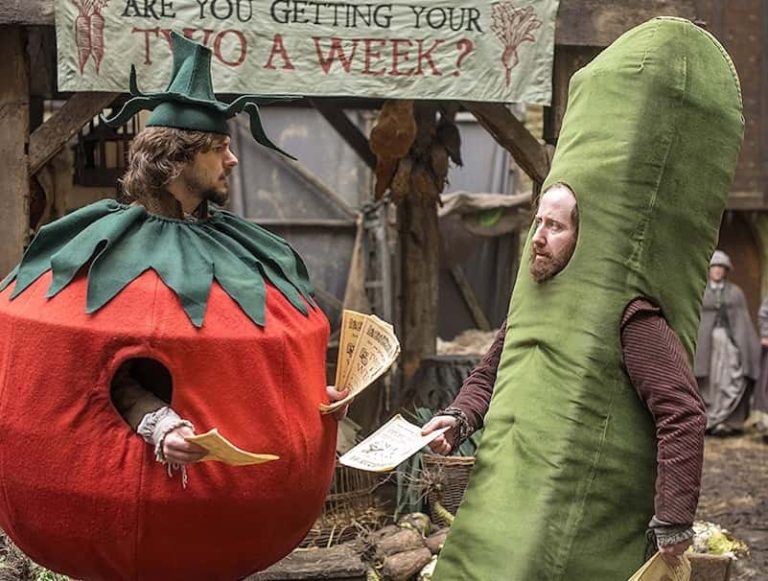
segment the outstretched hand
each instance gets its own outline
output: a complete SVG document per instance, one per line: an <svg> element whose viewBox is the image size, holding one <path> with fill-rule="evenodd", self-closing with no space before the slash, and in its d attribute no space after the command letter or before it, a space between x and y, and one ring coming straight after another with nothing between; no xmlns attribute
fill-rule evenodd
<svg viewBox="0 0 768 581"><path fill-rule="evenodd" d="M458 421L456 417L444 415L439 415L434 417L423 426L420 435L425 436L433 432L442 428L448 427L449 429L428 444L429 448L435 453L442 455L448 455L453 448L455 443L457 434L456 429Z"/></svg>

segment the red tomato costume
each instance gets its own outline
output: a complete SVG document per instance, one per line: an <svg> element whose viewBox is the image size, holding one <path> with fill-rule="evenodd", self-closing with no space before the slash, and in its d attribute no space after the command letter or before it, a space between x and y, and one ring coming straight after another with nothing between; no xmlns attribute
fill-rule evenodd
<svg viewBox="0 0 768 581"><path fill-rule="evenodd" d="M336 420L319 414L318 405L326 402L325 361L329 324L313 301L305 267L293 250L282 240L225 211L213 211L209 219L191 223L150 215L140 206L125 206L109 199L89 206L41 229L19 265L0 286L0 526L24 552L40 564L79 579L229 580L243 577L282 558L299 543L321 511L335 464ZM155 461L153 449L131 430L110 402L110 378L125 360L138 357L152 358L166 366L172 376L172 408L194 424L199 434L215 427L238 446L253 452L279 455L278 461L241 468L210 461L188 465L187 489Z"/></svg>

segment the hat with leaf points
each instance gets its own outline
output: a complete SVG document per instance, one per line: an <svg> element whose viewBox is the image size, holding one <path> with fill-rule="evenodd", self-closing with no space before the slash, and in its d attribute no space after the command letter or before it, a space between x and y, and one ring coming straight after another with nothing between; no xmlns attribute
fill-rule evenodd
<svg viewBox="0 0 768 581"><path fill-rule="evenodd" d="M171 31L171 45L173 56L173 69L170 81L165 91L145 94L138 90L135 65L131 65L130 82L130 98L116 114L109 118L103 118L106 124L113 127L121 125L141 110L152 110L146 126L167 127L229 135L227 120L240 112L249 113L251 134L259 144L294 159L270 140L264 131L259 112L258 104L265 104L285 99L278 97L264 97L253 95L242 95L229 104L217 99L214 93L211 75L211 49Z"/></svg>

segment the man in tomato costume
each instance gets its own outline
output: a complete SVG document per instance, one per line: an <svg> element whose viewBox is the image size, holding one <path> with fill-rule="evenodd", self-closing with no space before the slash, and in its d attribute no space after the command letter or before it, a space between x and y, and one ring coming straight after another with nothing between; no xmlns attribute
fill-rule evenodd
<svg viewBox="0 0 768 581"><path fill-rule="evenodd" d="M227 201L227 176L238 161L229 149L227 119L242 110L250 114L252 135L263 145L280 151L263 133L255 96L242 96L229 105L216 100L212 88L209 49L173 34L174 65L171 81L163 93L140 94L131 70L131 98L108 123L120 125L141 109L153 109L145 130L137 136L123 186L128 204L103 199L41 229L15 270L0 284L0 526L34 561L78 579L239 579L280 559L299 543L322 509L335 466L335 418L319 414L318 405L341 395L325 385L325 360L329 324L312 299L313 291L303 261L285 241L230 213L208 205ZM184 437L213 428L245 450L278 455L277 461L242 467L200 461L204 452Z"/></svg>

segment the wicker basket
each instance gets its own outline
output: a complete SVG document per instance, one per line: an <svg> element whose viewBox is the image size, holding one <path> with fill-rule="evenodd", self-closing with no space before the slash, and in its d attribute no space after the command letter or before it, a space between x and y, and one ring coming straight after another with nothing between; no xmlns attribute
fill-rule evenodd
<svg viewBox="0 0 768 581"><path fill-rule="evenodd" d="M426 490L426 496L432 521L439 524L448 525L446 521L436 513L435 508L437 502L452 514L455 514L460 504L469 481L469 477L475 462L475 456L443 456L428 454L424 454L422 458L423 463L422 472L422 477Z"/></svg>
<svg viewBox="0 0 768 581"><path fill-rule="evenodd" d="M362 532L377 528L386 515L381 511L376 509L373 492L380 484L380 478L378 474L353 469L337 463L330 492L326 499L323 512L300 545L301 548L318 547L330 547L354 539Z"/></svg>

